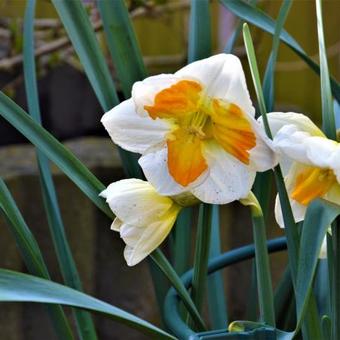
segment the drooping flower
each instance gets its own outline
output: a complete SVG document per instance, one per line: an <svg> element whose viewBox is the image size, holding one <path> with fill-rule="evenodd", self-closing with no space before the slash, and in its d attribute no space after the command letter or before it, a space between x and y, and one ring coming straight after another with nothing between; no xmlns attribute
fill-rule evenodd
<svg viewBox="0 0 340 340"><path fill-rule="evenodd" d="M248 92L242 67L238 58L232 55L220 54L188 65L174 74L164 74L150 77L134 84L131 98L121 103L103 116L102 122L115 143L127 150L142 154L139 162L147 179L161 195L171 196L186 192L190 192L201 201L209 203L224 204L247 196L253 183L257 171L264 171L273 167L277 162L269 140L260 125L254 118L254 110Z"/></svg>
<svg viewBox="0 0 340 340"><path fill-rule="evenodd" d="M307 117L301 114L295 113L284 113L274 112L267 115L268 119L274 138L273 142L275 147L278 152L282 157L281 161L287 190L289 196L294 217L296 222L303 221L308 204L313 200L317 198L321 198L327 200L336 204L340 204L340 144L335 141L328 139L318 127ZM275 212L276 220L282 228L284 224L279 200L277 197L276 201Z"/></svg>
<svg viewBox="0 0 340 340"><path fill-rule="evenodd" d="M127 179L115 182L109 185L100 195L105 198L116 217L111 226L112 230L119 232L126 245L124 252L124 256L126 261L129 266L135 265L141 261L160 245L169 233L174 224L178 214L183 206L188 206L198 202L190 195L180 196L172 198L159 195L155 190L150 183L137 179Z"/></svg>

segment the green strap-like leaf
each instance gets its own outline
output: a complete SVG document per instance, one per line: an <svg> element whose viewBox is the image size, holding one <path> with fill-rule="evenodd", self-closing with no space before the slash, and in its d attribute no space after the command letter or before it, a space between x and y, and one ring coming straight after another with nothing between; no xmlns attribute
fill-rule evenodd
<svg viewBox="0 0 340 340"><path fill-rule="evenodd" d="M231 12L245 21L250 23L271 34L274 34L275 30L275 21L270 17L258 8L254 6L248 4L242 0L220 0L221 4L231 11ZM315 71L318 75L320 73L320 69L319 65L312 60L306 53L298 43L284 30L282 30L280 36L280 40L284 42L288 46L309 65L311 69ZM340 102L340 85L331 77L331 86L333 94Z"/></svg>
<svg viewBox="0 0 340 340"><path fill-rule="evenodd" d="M287 17L292 4L292 0L284 0L281 6L276 22L275 29L273 37L273 43L272 48L265 72L263 83L263 90L267 109L269 112L273 111L274 105L274 94L275 82L274 78L275 72L275 66L277 59L278 52L280 41L280 35Z"/></svg>
<svg viewBox="0 0 340 340"><path fill-rule="evenodd" d="M279 165L274 168L275 180L279 196L284 222L287 239L289 263L294 287L296 291L296 284L298 264L299 238L287 191L285 186L281 169ZM253 81L259 104L260 112L262 116L266 132L269 138L272 138L272 136L266 114L266 107L262 90L260 78L258 70L254 48L248 25L244 24L243 34L249 63ZM319 326L317 318L318 316L314 296L309 300L308 312L306 316L306 327L303 328L304 333L308 334L307 337L312 335L312 333L316 340L321 338L321 330Z"/></svg>
<svg viewBox="0 0 340 340"><path fill-rule="evenodd" d="M101 15L109 49L116 72L120 81L125 98L129 98L131 95L131 90L133 83L146 77L146 72L142 57L128 12L124 0L105 0L103 1L98 1L98 7Z"/></svg>
<svg viewBox="0 0 340 340"><path fill-rule="evenodd" d="M205 58L209 57L211 54L211 32L210 15L209 0L191 0L191 5L189 33L188 59L188 63Z"/></svg>
<svg viewBox="0 0 340 340"><path fill-rule="evenodd" d="M60 304L73 307L85 309L94 312L101 313L109 317L118 322L125 324L142 332L156 339L175 339L174 337L151 324L123 310L83 293L65 286L46 280L29 275L7 270L0 269L0 301L5 302L32 302L52 304Z"/></svg>
<svg viewBox="0 0 340 340"><path fill-rule="evenodd" d="M78 290L82 290L81 282L66 236L53 181L48 159L45 155L38 150L37 155L44 204L48 222L59 264L65 283L71 287ZM30 114L37 123L41 124L41 119L38 95L35 61L34 56L34 34L35 0L32 0L27 2L24 24L23 45L23 49L24 61L23 59L25 87L27 96L27 101ZM94 325L90 315L83 311L75 310L75 315L79 337L85 340L93 340L97 338Z"/></svg>
<svg viewBox="0 0 340 340"><path fill-rule="evenodd" d="M119 103L115 87L113 82L106 62L95 35L87 13L79 0L74 0L70 1L66 0L52 0L55 7L81 62L92 86L101 105L105 111L110 109Z"/></svg>
<svg viewBox="0 0 340 340"><path fill-rule="evenodd" d="M334 110L330 82L328 66L326 50L323 28L322 5L321 0L316 0L317 25L318 35L320 62L320 76L321 88L322 110L322 125L323 131L327 137L331 139L336 140L336 130L335 123Z"/></svg>
<svg viewBox="0 0 340 340"><path fill-rule="evenodd" d="M3 180L0 178L0 208L4 214L22 257L30 273L44 278L49 280L49 274L39 247L37 242L23 218L12 196ZM69 324L61 307L59 306L49 306L48 311L56 333L61 340L72 340L73 338L72 332Z"/></svg>
<svg viewBox="0 0 340 340"><path fill-rule="evenodd" d="M105 200L97 196L105 187L89 170L79 159L62 144L58 141L48 132L31 118L28 114L9 98L5 94L0 91L0 115L19 131L33 144L61 169L102 211L113 218L113 214L105 202Z"/></svg>
<svg viewBox="0 0 340 340"><path fill-rule="evenodd" d="M297 316L298 320L297 325L297 329L299 329L307 306L315 272L318 258L320 253L322 243L325 237L327 230L333 221L340 213L340 206L331 203L320 199L315 200L308 206L303 225L299 255L299 261L297 274L296 287Z"/></svg>

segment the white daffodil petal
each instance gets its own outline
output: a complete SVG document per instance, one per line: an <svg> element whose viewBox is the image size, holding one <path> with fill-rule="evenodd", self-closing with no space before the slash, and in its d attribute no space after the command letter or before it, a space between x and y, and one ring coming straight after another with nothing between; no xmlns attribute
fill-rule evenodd
<svg viewBox="0 0 340 340"><path fill-rule="evenodd" d="M251 116L254 116L255 110L252 104L246 84L244 72L240 61L236 56L229 54L219 54L209 58L197 61L187 65L175 73L175 76L187 79L197 80L205 86L206 94L210 97L212 97L225 100L238 106L246 113Z"/></svg>
<svg viewBox="0 0 340 340"><path fill-rule="evenodd" d="M309 137L305 142L307 156L312 163L316 166L322 168L327 167L332 168L339 163L338 157L340 156L340 147L338 143L332 140L326 138L320 137Z"/></svg>
<svg viewBox="0 0 340 340"><path fill-rule="evenodd" d="M303 221L306 211L306 206L303 205L294 200L290 200L290 202L295 222L297 223ZM285 228L281 207L280 201L278 195L277 196L275 202L275 210L274 208L275 218L277 223L281 228Z"/></svg>
<svg viewBox="0 0 340 340"><path fill-rule="evenodd" d="M306 116L300 113L288 112L272 112L267 114L267 118L269 123L272 135L275 136L282 127L286 125L294 125L298 128L296 129L302 131L309 133L312 136L319 136L323 137L325 136L321 130ZM262 126L263 125L262 116L258 119Z"/></svg>
<svg viewBox="0 0 340 340"><path fill-rule="evenodd" d="M172 196L177 195L190 190L190 188L195 186L202 182L207 174L207 172L204 173L197 179L192 183L189 186L185 187L177 183L170 174L168 168L168 153L167 148L163 148L163 149L156 151L148 153L143 156L139 159L139 163L143 170L144 174L147 179L155 188L159 194L168 196Z"/></svg>
<svg viewBox="0 0 340 340"><path fill-rule="evenodd" d="M110 227L111 230L119 232L121 227L123 224L123 223L120 219L116 217L111 225L111 229Z"/></svg>
<svg viewBox="0 0 340 340"><path fill-rule="evenodd" d="M121 236L127 246L124 251L124 256L128 265L133 266L140 262L161 244L169 233L174 224L180 208L176 207L168 211L157 221L143 227L137 227L129 225L124 225L121 229Z"/></svg>
<svg viewBox="0 0 340 340"><path fill-rule="evenodd" d="M207 142L204 146L203 153L209 167L209 174L202 183L192 189L191 191L197 198L206 203L219 204L225 204L246 197L251 189L252 185L254 181L256 172L223 150L219 145L214 142Z"/></svg>
<svg viewBox="0 0 340 340"><path fill-rule="evenodd" d="M154 120L149 117L141 117L136 114L135 106L131 98L123 102L104 114L101 120L105 128L114 142L126 150L142 154L149 148L164 141L165 137L173 128L172 124L169 120L163 119L156 119Z"/></svg>
<svg viewBox="0 0 340 340"><path fill-rule="evenodd" d="M174 202L170 198L159 195L150 183L137 179L126 179L110 184L106 190L100 195L107 198L106 200L114 214L125 224L140 226L143 226L153 222L173 206Z"/></svg>
<svg viewBox="0 0 340 340"><path fill-rule="evenodd" d="M295 125L284 125L278 132L274 138L273 143L276 150L280 153L294 160L302 163L308 165L313 165L309 157L307 156L306 139L310 138L309 133L298 130Z"/></svg>
<svg viewBox="0 0 340 340"><path fill-rule="evenodd" d="M183 79L171 74L162 74L158 75L152 76L140 81L133 84L132 91L132 98L135 104L136 109L138 114L143 117L149 116L147 112L144 108L146 106L150 106L154 105L154 101L156 94L165 89L170 87Z"/></svg>
<svg viewBox="0 0 340 340"><path fill-rule="evenodd" d="M306 168L305 166L298 163L294 162L290 168L288 173L285 179L285 183L287 191L289 198L294 188L298 174ZM305 206L294 200L290 198L290 202L295 222L299 222L303 220L305 215L306 210L306 206ZM275 205L275 218L280 227L284 229L284 223L279 198L277 195Z"/></svg>
<svg viewBox="0 0 340 340"><path fill-rule="evenodd" d="M252 127L255 133L256 137L256 146L250 150L250 161L255 170L260 172L265 171L272 168L276 166L278 162L278 158L276 154L273 149L274 149L272 141L267 137L263 129L255 119L251 119Z"/></svg>

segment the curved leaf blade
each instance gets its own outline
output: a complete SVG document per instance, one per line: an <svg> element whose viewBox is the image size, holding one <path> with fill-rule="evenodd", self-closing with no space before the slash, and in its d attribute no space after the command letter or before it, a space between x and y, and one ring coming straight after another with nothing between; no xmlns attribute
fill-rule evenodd
<svg viewBox="0 0 340 340"><path fill-rule="evenodd" d="M250 23L259 28L273 35L275 31L275 22L272 18L262 11L256 7L248 4L242 0L220 0L221 4L231 11L231 12L245 21ZM296 41L293 37L284 30L282 30L280 34L280 39L308 64L312 70L319 74L320 74L320 68L318 64L313 61ZM331 86L333 94L340 101L340 85L335 79L331 78Z"/></svg>
<svg viewBox="0 0 340 340"><path fill-rule="evenodd" d="M52 304L60 304L73 307L80 308L99 313L111 318L116 321L120 322L158 339L175 339L174 337L153 325L121 309L83 293L57 283L29 275L8 270L0 269L0 301L5 302L34 302Z"/></svg>
<svg viewBox="0 0 340 340"><path fill-rule="evenodd" d="M11 233L14 237L20 253L30 273L44 278L49 280L49 274L37 241L31 232L24 219L15 202L4 181L0 178L0 208L4 214L10 228ZM60 306L49 306L47 309L57 335L62 340L73 340L73 335L70 326L62 309Z"/></svg>
<svg viewBox="0 0 340 340"><path fill-rule="evenodd" d="M98 1L98 7L102 18L105 34L106 34L108 47L120 81L125 98L129 98L131 95L131 90L133 83L146 77L146 71L140 50L129 15L127 8L123 0L107 0L105 1Z"/></svg>
<svg viewBox="0 0 340 340"><path fill-rule="evenodd" d="M303 226L300 244L298 270L297 269L296 291L297 313L297 330L299 329L308 303L318 258L323 240L329 227L333 221L340 213L340 206L334 204L321 199L317 199L310 204L307 210Z"/></svg>
<svg viewBox="0 0 340 340"><path fill-rule="evenodd" d="M211 32L210 15L209 0L192 0L191 3L190 21L189 28L189 35L188 58L188 63L201 59L209 57L211 54Z"/></svg>
<svg viewBox="0 0 340 340"><path fill-rule="evenodd" d="M88 16L82 4L79 0L74 0L70 1L64 0L52 0L53 4L57 11L61 19L86 73L99 101L103 109L106 111L119 103L115 87L103 54L97 40Z"/></svg>
<svg viewBox="0 0 340 340"><path fill-rule="evenodd" d="M98 180L80 160L61 143L47 131L33 120L28 114L8 97L0 91L0 115L4 118L27 138L33 144L61 169L102 211L113 218L113 214L103 199L98 196L100 192L104 190L105 186Z"/></svg>
<svg viewBox="0 0 340 340"><path fill-rule="evenodd" d="M65 283L71 287L82 291L81 281L68 243L55 189L48 159L41 151L37 150L37 158L40 175L40 180L44 204L48 222L59 264ZM36 1L32 0L27 2L24 21L23 44L23 54L24 58L23 63L24 77L27 101L30 115L39 124L41 124L41 117L38 93L35 61L34 56L34 24ZM90 315L84 311L74 310L77 328L80 339L93 340L97 339L95 328Z"/></svg>

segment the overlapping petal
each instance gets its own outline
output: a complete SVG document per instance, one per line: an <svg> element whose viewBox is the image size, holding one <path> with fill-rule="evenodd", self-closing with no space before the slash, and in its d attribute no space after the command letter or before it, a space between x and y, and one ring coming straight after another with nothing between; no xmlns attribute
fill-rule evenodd
<svg viewBox="0 0 340 340"><path fill-rule="evenodd" d="M256 175L256 171L251 169L234 157L225 152L217 143L212 141L205 144L204 149L204 155L207 161L209 170L209 174L204 181L196 186L193 186L192 191L193 195L204 202L216 204L224 204L246 197L250 191Z"/></svg>
<svg viewBox="0 0 340 340"><path fill-rule="evenodd" d="M239 107L247 114L254 117L255 110L252 104L246 84L244 72L240 61L236 56L229 54L219 54L209 58L193 62L184 67L175 73L175 76L182 78L197 80L206 87L206 92L209 97L213 97L221 99L237 105Z"/></svg>
<svg viewBox="0 0 340 340"><path fill-rule="evenodd" d="M135 106L131 98L123 102L106 113L101 120L105 128L114 142L126 150L142 154L149 148L163 142L165 139L167 134L171 132L174 127L170 121L162 119L153 120L148 117L141 117L136 114Z"/></svg>

